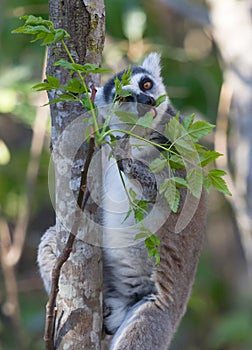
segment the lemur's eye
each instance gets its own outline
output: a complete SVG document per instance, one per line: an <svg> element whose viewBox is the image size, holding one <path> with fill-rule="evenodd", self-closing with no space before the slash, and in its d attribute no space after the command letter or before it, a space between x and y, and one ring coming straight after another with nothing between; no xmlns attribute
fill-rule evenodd
<svg viewBox="0 0 252 350"><path fill-rule="evenodd" d="M117 101L121 103L123 103L127 101L126 97L121 96L117 95L115 99Z"/></svg>
<svg viewBox="0 0 252 350"><path fill-rule="evenodd" d="M149 90L153 87L153 83L152 80L148 79L150 78L146 78L142 80L139 85L142 90Z"/></svg>
<svg viewBox="0 0 252 350"><path fill-rule="evenodd" d="M151 89L153 84L152 83L151 81L147 81L143 84L143 88L146 90L147 90Z"/></svg>

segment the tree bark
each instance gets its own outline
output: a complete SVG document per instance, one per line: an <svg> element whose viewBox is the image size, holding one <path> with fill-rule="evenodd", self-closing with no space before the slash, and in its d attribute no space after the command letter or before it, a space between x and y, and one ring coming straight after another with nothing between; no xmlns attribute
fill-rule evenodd
<svg viewBox="0 0 252 350"><path fill-rule="evenodd" d="M89 201L84 215L76 209L76 196L79 189L81 172L86 156L88 148L87 143L82 144L85 140L85 128L83 118L84 109L80 104L63 102L51 105L52 129L51 141L53 152L52 156L55 174L55 202L57 246L59 255L62 251L70 232L76 233L76 238L69 258L62 268L59 283L59 290L56 303L57 310L54 336L55 342L55 349L89 350L100 349L100 345L102 326L102 283L101 232L97 223L99 219L98 209L94 202ZM75 61L80 64L89 63L100 64L103 50L105 27L105 14L103 0L49 0L50 17L56 28L63 28L72 36L66 43ZM58 59L69 59L60 43L49 48L48 54L47 75L56 76L62 84L66 84L71 75L61 67L53 65ZM100 82L98 74L87 78L97 86ZM55 91L48 93L50 101L55 98ZM97 174L97 181L100 180Z"/></svg>

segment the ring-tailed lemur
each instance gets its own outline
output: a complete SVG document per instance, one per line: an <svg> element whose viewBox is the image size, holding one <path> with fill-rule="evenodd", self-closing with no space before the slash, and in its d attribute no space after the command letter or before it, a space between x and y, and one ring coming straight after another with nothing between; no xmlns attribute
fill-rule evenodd
<svg viewBox="0 0 252 350"><path fill-rule="evenodd" d="M166 350L177 327L185 311L187 302L189 297L201 248L202 234L205 225L206 211L205 194L203 193L193 215L186 217L194 200L193 196L188 195L186 189L181 189L181 202L177 214L169 212L165 222L156 222L154 215L152 221L157 225L156 234L161 242L159 250L161 260L159 265L155 266L152 260L148 258L146 249L143 241L134 241L134 236L137 232L133 224L134 218L131 214L125 221L125 207L118 209L118 205L125 200L125 193L122 185L122 181L116 168L118 166L128 186L134 188L143 197L153 203L158 194L155 175L150 173L148 164L141 160L141 151L131 152L128 139L121 138L116 146L117 161L108 161L103 187L103 199L104 213L103 217L104 233L104 302L105 308L104 323L107 333L114 334L109 350ZM165 94L165 89L160 73L160 56L153 52L145 59L141 65L133 67L130 82L125 88L131 92L128 101L141 104L140 108L136 107L140 117L149 109L155 115L153 128L157 131L147 131L145 136L158 143L163 143L167 141L162 135L165 125L176 113L171 106L168 98L155 109L156 100L159 96ZM40 270L46 289L50 291L50 274L55 258L56 245L55 228L50 228L42 238L39 249L38 259ZM100 106L111 103L115 96L114 77L102 87L98 89L95 100L96 105ZM175 232L175 227L183 215L188 220L180 232ZM117 78L121 79L123 73L119 73Z"/></svg>

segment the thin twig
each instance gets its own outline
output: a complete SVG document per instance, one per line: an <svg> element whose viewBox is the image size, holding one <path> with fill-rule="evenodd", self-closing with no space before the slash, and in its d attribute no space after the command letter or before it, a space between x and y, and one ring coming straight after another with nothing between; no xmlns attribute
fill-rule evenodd
<svg viewBox="0 0 252 350"><path fill-rule="evenodd" d="M52 278L51 289L48 301L46 307L46 321L45 325L44 338L46 350L54 350L54 336L56 316L56 311L55 305L57 296L59 289L59 281L61 269L63 265L68 259L70 255L72 250L73 244L75 240L79 225L79 218L77 220L69 234L69 236L65 246L62 252L57 259L55 266L52 272ZM83 170L81 174L81 180L77 202L78 206L83 212L89 195L89 190L87 196L83 196L87 191L86 187L88 170L95 150L94 128L91 124L90 129L90 137L89 148L87 154L86 159ZM91 99L93 103L94 101L96 90L92 87L92 92ZM77 218L80 216L76 215ZM77 210L77 215L79 213Z"/></svg>
<svg viewBox="0 0 252 350"><path fill-rule="evenodd" d="M94 152L95 146L95 141L94 137L93 126L90 126L90 136L89 149L87 155L86 161L82 172L81 175L81 181L79 193L77 203L80 209L84 210L84 206L86 201L84 201L84 194L86 191L86 186L88 169Z"/></svg>

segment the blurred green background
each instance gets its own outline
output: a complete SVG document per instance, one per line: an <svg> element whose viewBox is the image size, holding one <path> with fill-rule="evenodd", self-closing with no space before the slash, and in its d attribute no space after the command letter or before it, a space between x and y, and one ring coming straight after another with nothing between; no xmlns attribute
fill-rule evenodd
<svg viewBox="0 0 252 350"><path fill-rule="evenodd" d="M12 0L11 2L1 1L0 7L0 232L2 237L9 236L3 241L10 244L18 227L27 223L26 235L20 258L14 266L15 275L6 280L6 276L11 276L12 269L8 266L8 257L4 260L5 249L1 249L0 292L0 350L14 349L35 350L43 349L43 332L46 297L38 272L36 261L37 248L41 235L54 221L54 215L48 191L47 179L49 162L50 124L45 107L41 107L41 96L31 91L31 86L41 80L45 51L37 44L30 44L28 37L10 34L12 30L20 25L19 16L26 14L48 16L47 0ZM160 1L120 0L105 0L107 20L107 35L104 53L104 66L116 72L131 62L139 62L149 51L157 51L162 53L163 74L168 93L175 107L184 114L194 112L201 118L216 124L220 89L223 81L223 74L217 49L210 36L204 28L174 13ZM252 305L247 286L246 267L241 247L239 235L231 209L223 196L214 192L210 195L208 222L204 247L197 274L196 280L186 314L171 346L171 350L252 350ZM34 132L43 140L43 146L31 153L32 136ZM205 141L213 148L213 137ZM39 165L38 173L31 173ZM193 2L204 5L203 0ZM38 125L43 118L43 127ZM18 305L14 304L18 297Z"/></svg>

